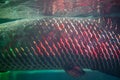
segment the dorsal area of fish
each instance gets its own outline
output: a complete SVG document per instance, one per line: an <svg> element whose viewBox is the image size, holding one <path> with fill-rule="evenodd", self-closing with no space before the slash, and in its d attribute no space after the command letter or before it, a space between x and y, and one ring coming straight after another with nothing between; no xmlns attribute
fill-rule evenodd
<svg viewBox="0 0 120 80"><path fill-rule="evenodd" d="M19 23L14 23L17 25L13 25L5 28L2 28L0 33L0 39L1 37L0 43L4 43L5 44L0 44L0 69L1 71L10 70L23 70L44 69L61 69L65 66L69 64L76 66L80 66L82 68L87 68L95 70L99 70L99 71L107 73L112 74L112 71L118 73L119 73L120 69L119 70L120 64L120 38L119 29L120 31L119 19L116 20L111 18L84 18L86 19L80 18L44 18L39 20L35 20Z"/></svg>

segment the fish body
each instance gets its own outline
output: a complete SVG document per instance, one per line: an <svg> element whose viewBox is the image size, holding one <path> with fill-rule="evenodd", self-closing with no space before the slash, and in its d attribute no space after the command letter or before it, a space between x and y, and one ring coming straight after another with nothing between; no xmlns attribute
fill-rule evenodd
<svg viewBox="0 0 120 80"><path fill-rule="evenodd" d="M0 25L0 32L0 71L24 70L28 70L49 69L62 69L69 70L71 69L76 70L80 69L81 70L85 68L93 70L95 70L119 77L120 75L120 39L119 28L120 26L115 21L110 18L84 18L86 19L80 18L42 18L44 19L33 20L29 21L13 22L6 24L7 23ZM67 71L70 72L71 74L71 71ZM85 72L80 71L83 73ZM10 23L15 23L13 24Z"/></svg>

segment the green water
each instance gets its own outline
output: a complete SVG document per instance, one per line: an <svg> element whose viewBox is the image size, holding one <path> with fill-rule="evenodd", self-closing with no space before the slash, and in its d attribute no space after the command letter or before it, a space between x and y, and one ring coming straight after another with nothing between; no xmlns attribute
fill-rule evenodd
<svg viewBox="0 0 120 80"><path fill-rule="evenodd" d="M85 75L78 77L80 78L75 78L69 75L65 72L63 71L65 70L38 70L34 71L17 71L2 73L0 73L0 80L119 80L119 78L118 78L104 74L96 71L91 71L87 70Z"/></svg>

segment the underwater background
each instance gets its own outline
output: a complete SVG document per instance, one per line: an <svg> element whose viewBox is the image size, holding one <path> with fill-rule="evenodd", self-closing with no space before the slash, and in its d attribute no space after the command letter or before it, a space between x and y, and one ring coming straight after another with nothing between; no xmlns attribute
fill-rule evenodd
<svg viewBox="0 0 120 80"><path fill-rule="evenodd" d="M33 70L35 71L15 71L11 72L3 73L0 74L0 80L120 80L120 79L109 75L105 74L95 71L91 71L87 70L85 75L78 77L80 78L75 78L69 75L65 72L63 71L65 70L35 70L37 71Z"/></svg>
<svg viewBox="0 0 120 80"><path fill-rule="evenodd" d="M18 20L27 19L35 19L52 16L53 17L83 17L81 18L88 17L100 17L107 16L116 17L120 17L120 0L82 0L0 0L0 24L1 24ZM32 71L9 71L4 73L0 73L0 80L120 80L120 78L119 78L112 76L99 72L95 71L87 70L85 75L80 77L81 78L76 78L72 77L69 75L63 70L34 70Z"/></svg>

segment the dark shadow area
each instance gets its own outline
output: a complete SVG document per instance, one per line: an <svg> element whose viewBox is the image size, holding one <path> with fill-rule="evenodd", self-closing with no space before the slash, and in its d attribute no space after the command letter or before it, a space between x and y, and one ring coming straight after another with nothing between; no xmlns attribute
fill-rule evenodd
<svg viewBox="0 0 120 80"><path fill-rule="evenodd" d="M4 18L0 18L0 24L8 22L16 21L17 20L21 20L19 19L12 19Z"/></svg>

